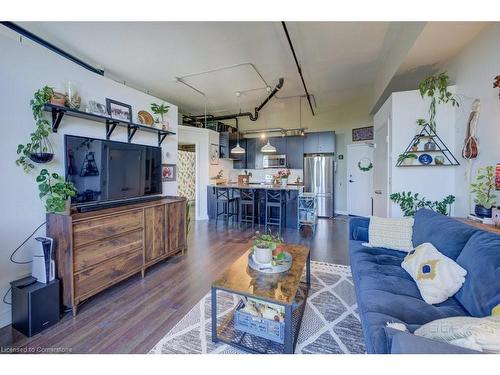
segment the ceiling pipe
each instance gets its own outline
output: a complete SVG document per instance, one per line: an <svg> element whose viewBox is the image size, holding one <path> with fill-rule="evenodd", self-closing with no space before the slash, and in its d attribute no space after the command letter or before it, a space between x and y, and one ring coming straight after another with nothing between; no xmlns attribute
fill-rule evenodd
<svg viewBox="0 0 500 375"><path fill-rule="evenodd" d="M241 112L234 114L225 115L219 116L215 116L211 117L211 121L219 121L226 120L235 119L239 117L248 117L252 121L257 121L259 113L262 109L269 101L283 86L284 82L284 78L279 78L278 83L276 86L266 99L259 106L255 108L253 113L251 112Z"/></svg>
<svg viewBox="0 0 500 375"><path fill-rule="evenodd" d="M292 53L302 82L308 102L313 116L315 116L315 115L311 101L310 96L311 96L308 91L302 72L301 68L299 63L292 43L285 23L286 22L282 21L282 25L285 33Z"/></svg>

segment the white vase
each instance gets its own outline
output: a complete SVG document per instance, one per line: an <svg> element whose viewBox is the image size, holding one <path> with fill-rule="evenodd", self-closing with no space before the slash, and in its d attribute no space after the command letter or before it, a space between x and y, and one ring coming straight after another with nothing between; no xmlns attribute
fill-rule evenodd
<svg viewBox="0 0 500 375"><path fill-rule="evenodd" d="M285 187L288 185L288 178L281 178L281 185Z"/></svg>
<svg viewBox="0 0 500 375"><path fill-rule="evenodd" d="M272 259L272 250L269 248L259 248L254 246L254 258L257 263L263 264L267 264L271 263Z"/></svg>
<svg viewBox="0 0 500 375"><path fill-rule="evenodd" d="M164 120L160 121L160 123L162 130L166 131L169 130L169 122L167 120Z"/></svg>

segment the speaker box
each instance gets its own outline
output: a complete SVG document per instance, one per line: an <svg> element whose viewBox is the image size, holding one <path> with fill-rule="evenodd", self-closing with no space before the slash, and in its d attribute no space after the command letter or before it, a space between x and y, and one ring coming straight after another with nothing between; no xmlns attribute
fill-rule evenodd
<svg viewBox="0 0 500 375"><path fill-rule="evenodd" d="M46 284L37 282L27 285L20 283L12 282L12 327L27 336L32 336L57 323L60 319L60 302L59 304L60 289L59 280L56 279Z"/></svg>

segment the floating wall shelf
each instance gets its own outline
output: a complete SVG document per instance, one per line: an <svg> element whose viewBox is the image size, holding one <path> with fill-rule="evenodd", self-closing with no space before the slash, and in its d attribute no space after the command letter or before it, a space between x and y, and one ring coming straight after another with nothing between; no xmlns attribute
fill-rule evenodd
<svg viewBox="0 0 500 375"><path fill-rule="evenodd" d="M159 147L168 135L175 135L176 133L160 129L145 125L124 121L96 114L89 113L78 110L51 104L45 104L44 110L51 113L52 117L52 128L53 132L57 132L62 119L65 116L75 117L106 124L106 139L109 140L116 126L127 127L127 139L130 144L137 130L148 132L157 133L158 139L158 145Z"/></svg>
<svg viewBox="0 0 500 375"><path fill-rule="evenodd" d="M402 155L406 156L409 154L433 154L432 164L403 164L403 160L400 159L396 164L397 167L432 167L455 166L461 165L460 164L453 154L429 124L426 124L419 133L414 136ZM411 151L411 149L414 144L419 144L421 138L432 140L435 145L435 149ZM436 153L443 156L443 164L435 164ZM416 162L419 163L418 159Z"/></svg>

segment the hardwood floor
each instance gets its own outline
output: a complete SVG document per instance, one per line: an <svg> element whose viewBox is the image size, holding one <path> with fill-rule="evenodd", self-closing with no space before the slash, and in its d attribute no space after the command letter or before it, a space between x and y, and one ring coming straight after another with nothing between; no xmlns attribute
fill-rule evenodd
<svg viewBox="0 0 500 375"><path fill-rule="evenodd" d="M150 268L143 280L138 274L82 303L77 316L73 318L68 312L58 324L35 336L27 338L9 326L0 329L0 347L15 347L38 352L105 353L146 353L209 291L211 282L215 279L237 258L249 248L252 236L257 228L240 229L237 225L211 221L196 222L188 237L188 250L185 256L175 256ZM320 219L316 233L312 237L308 228L301 234L291 229L285 229L284 236L286 242L303 244L310 246L313 260L348 265L347 236L348 218L340 216L333 219Z"/></svg>

